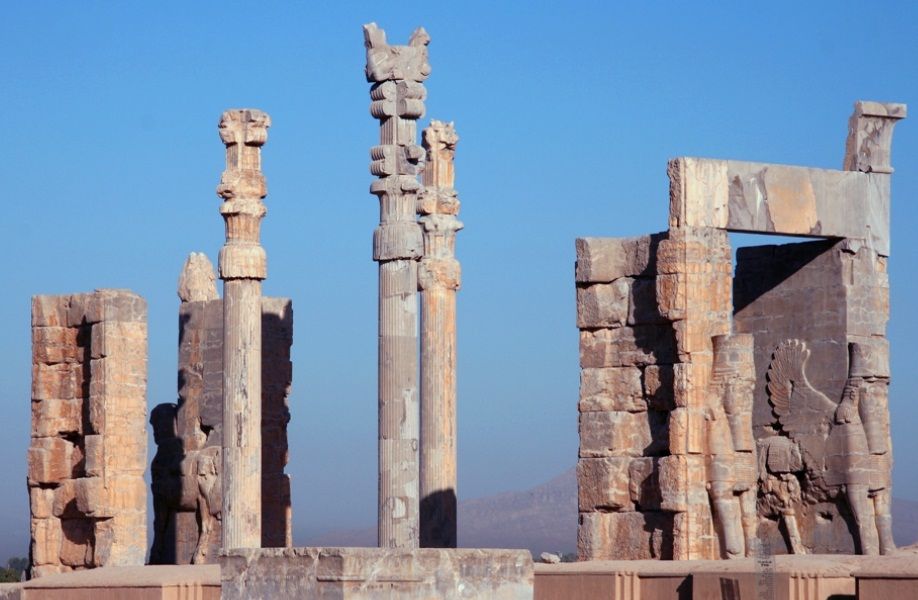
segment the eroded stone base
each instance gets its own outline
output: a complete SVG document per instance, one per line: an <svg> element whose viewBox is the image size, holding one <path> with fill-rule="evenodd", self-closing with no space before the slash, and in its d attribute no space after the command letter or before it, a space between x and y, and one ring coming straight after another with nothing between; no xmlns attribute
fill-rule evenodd
<svg viewBox="0 0 918 600"><path fill-rule="evenodd" d="M566 600L586 600L596 598L619 600L651 600L676 598L680 600L739 600L764 598L779 600L886 600L918 597L918 555L909 549L893 556L813 555L782 555L757 559L676 561L640 560L588 561L569 563L535 565L534 600L562 598Z"/></svg>
<svg viewBox="0 0 918 600"><path fill-rule="evenodd" d="M236 549L221 557L222 577L222 599L229 600L256 598L337 598L352 600L384 597L413 598L487 598L495 600L527 600L533 598L533 565L530 553L524 550L436 549L409 550L368 548L271 548L267 549Z"/></svg>
<svg viewBox="0 0 918 600"><path fill-rule="evenodd" d="M220 600L219 566L213 565L158 566L107 567L50 575L19 584L6 595L0 588L0 597L21 600Z"/></svg>

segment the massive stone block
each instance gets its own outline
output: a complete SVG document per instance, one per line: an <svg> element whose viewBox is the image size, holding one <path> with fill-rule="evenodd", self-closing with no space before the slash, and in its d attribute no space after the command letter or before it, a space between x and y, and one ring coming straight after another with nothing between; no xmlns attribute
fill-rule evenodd
<svg viewBox="0 0 918 600"><path fill-rule="evenodd" d="M285 549L243 549L231 551L221 558L222 598L226 600L257 598L339 598L351 600L393 597L410 599L433 598L451 599L466 598L492 598L496 600L530 600L533 595L533 564L529 552L523 550L442 549L310 548L289 548Z"/></svg>
<svg viewBox="0 0 918 600"><path fill-rule="evenodd" d="M147 317L145 300L127 290L99 290L93 293L56 296L34 296L32 303L32 436L28 454L28 481L31 517L31 556L33 576L100 566L143 565L146 552L146 487L142 477L146 467L146 429Z"/></svg>

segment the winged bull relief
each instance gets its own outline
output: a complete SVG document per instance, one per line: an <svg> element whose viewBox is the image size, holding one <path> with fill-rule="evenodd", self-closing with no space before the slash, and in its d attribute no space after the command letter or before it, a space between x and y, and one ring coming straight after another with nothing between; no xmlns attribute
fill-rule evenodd
<svg viewBox="0 0 918 600"><path fill-rule="evenodd" d="M891 527L890 504L890 458L884 399L883 410L872 410L870 389L887 385L885 379L874 377L866 364L866 349L856 343L849 344L848 374L840 401L836 403L812 386L805 373L810 352L805 342L797 338L780 342L774 352L766 374L768 400L777 419L776 435L758 439L759 513L761 517L776 518L783 523L790 553L804 553L807 549L797 524L797 510L804 505L825 502L846 503L853 518L861 554L888 554L895 550Z"/></svg>

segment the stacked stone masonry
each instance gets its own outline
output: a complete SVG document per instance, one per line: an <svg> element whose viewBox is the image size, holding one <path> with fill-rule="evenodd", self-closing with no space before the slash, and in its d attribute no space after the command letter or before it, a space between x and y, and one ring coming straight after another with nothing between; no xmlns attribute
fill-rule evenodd
<svg viewBox="0 0 918 600"><path fill-rule="evenodd" d="M31 516L31 551L32 577L100 566L143 565L146 553L146 486L143 478L146 460L147 310L145 300L126 290L101 290L91 293L55 296L35 296L32 300L32 423L28 462L28 486Z"/></svg>
<svg viewBox="0 0 918 600"><path fill-rule="evenodd" d="M154 408L151 417L158 447L152 466L154 509L154 539L149 559L152 564L212 563L217 561L222 535L221 459L223 416L223 302L217 296L212 265L203 254L191 254L180 279L178 403L165 403ZM288 458L287 427L290 417L288 399L292 375L291 353L293 317L291 300L282 298L262 298L262 487L262 547L284 547L292 545L290 479L284 471Z"/></svg>
<svg viewBox="0 0 918 600"><path fill-rule="evenodd" d="M889 513L891 452L887 399L889 368L885 333L888 311L889 148L893 123L905 115L905 106L858 102L850 122L845 171L687 158L670 161L670 228L665 233L626 239L588 238L576 240L577 325L580 330L579 554L581 559L709 559L749 557L765 548L777 553L888 553L894 550ZM734 277L728 231L824 237L823 241L739 249Z"/></svg>

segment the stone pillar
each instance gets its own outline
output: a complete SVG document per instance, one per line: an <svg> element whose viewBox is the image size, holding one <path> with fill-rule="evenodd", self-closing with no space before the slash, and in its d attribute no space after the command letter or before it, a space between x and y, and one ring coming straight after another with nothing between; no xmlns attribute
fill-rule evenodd
<svg viewBox="0 0 918 600"><path fill-rule="evenodd" d="M56 296L35 296L32 300L32 418L31 441L28 451L28 483L31 517L31 577L95 567L143 565L146 552L146 487L143 477L146 465L147 306L142 298L126 290L99 290L93 293Z"/></svg>
<svg viewBox="0 0 918 600"><path fill-rule="evenodd" d="M270 120L267 114L253 109L238 109L224 112L219 125L220 136L226 147L227 162L217 192L224 200L220 211L226 221L226 242L219 255L220 278L224 280L224 377L222 458L223 464L223 549L261 547L261 353L262 331L261 282L266 276L266 253L259 243L260 222L267 211L262 201L267 191L261 165L260 147L265 143Z"/></svg>
<svg viewBox="0 0 918 600"><path fill-rule="evenodd" d="M580 330L580 397L578 405L580 443L577 467L579 524L578 529L578 554L580 560L640 560L673 558L674 513L685 511L683 498L678 495L680 481L662 469L667 460L674 468L669 453L671 415L675 413L673 382L677 357L674 324L663 316L656 294L665 282L658 274L657 253L666 233L632 238L581 238L576 243L577 326Z"/></svg>
<svg viewBox="0 0 918 600"><path fill-rule="evenodd" d="M456 291L460 285L461 274L459 262L455 258L455 234L463 225L456 217L460 205L454 187L454 172L453 159L458 138L452 123L433 121L423 134L423 143L428 160L423 173L424 187L418 202L418 211L423 232L424 257L419 265L418 280L421 293L420 435L420 542L423 547L455 548L457 543L456 498Z"/></svg>
<svg viewBox="0 0 918 600"><path fill-rule="evenodd" d="M378 196L380 204L380 225L374 233L372 258L379 263L379 356L378 389L379 411L379 453L378 544L382 547L409 548L418 546L419 475L418 458L419 423L417 357L417 263L422 251L421 231L415 216L419 184L417 179L424 150L416 144L416 120L424 114L425 87L421 84L430 72L426 47L430 39L421 27L413 33L408 46L388 46L384 31L372 23L364 26L367 57L366 78L372 84L370 114L381 123L380 145L372 147L370 172L380 178L371 185L371 193Z"/></svg>

